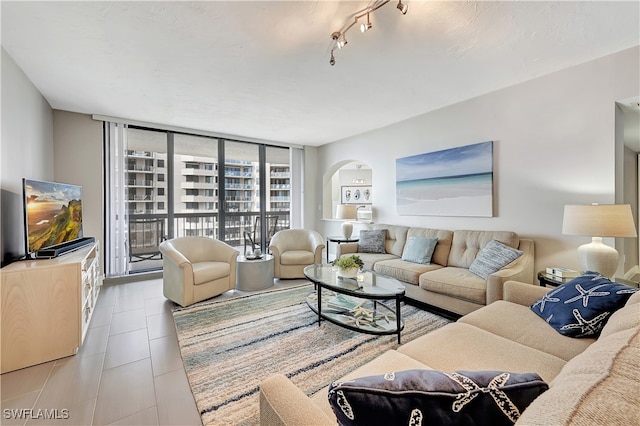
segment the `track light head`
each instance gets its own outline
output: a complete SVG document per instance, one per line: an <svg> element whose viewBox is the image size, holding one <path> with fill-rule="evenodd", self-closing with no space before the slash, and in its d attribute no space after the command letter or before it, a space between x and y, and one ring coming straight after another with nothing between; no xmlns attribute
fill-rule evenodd
<svg viewBox="0 0 640 426"><path fill-rule="evenodd" d="M397 7L398 10L404 15L407 13L408 9L408 5L403 3L402 4L402 0L399 0Z"/></svg>
<svg viewBox="0 0 640 426"><path fill-rule="evenodd" d="M367 21L366 23L362 23L360 27L361 32L364 33L370 29L372 28L372 24L370 22L370 17L368 12L367 15Z"/></svg>

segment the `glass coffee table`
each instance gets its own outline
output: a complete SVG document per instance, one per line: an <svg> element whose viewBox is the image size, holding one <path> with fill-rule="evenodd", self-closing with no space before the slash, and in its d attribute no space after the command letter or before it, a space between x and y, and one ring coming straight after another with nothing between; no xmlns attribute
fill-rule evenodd
<svg viewBox="0 0 640 426"><path fill-rule="evenodd" d="M377 274L372 271L366 271L358 274L357 278L345 278L337 276L337 268L330 265L316 265L307 266L304 270L305 277L316 285L316 291L308 296L306 301L308 305L318 316L319 325L323 319L345 328L360 332L377 335L397 334L399 345L401 340L401 332L404 326L401 316L400 305L405 293L405 288L397 279ZM389 307L384 301L395 301L395 307Z"/></svg>

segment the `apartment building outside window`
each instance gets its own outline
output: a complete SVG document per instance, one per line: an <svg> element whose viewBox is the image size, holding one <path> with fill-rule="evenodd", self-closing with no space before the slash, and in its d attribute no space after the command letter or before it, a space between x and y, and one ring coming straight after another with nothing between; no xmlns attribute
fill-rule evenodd
<svg viewBox="0 0 640 426"><path fill-rule="evenodd" d="M110 254L112 264L121 266L111 270L107 265L107 274L120 275L136 271L158 268L162 265L157 246L164 239L182 236L204 236L222 240L242 251L247 237L266 215L276 213L278 217L278 229L289 228L292 207L290 149L245 142L224 140L208 137L129 127L122 131L126 143L122 191L126 194L124 205L128 222L119 222L115 213L108 217L109 236L115 233L126 234L120 245L126 246ZM145 251L145 247L154 243L156 247L148 247L149 251L156 250L156 256L148 255L140 260L131 254ZM108 174L118 172L110 167ZM261 186L261 175L266 185ZM155 237L155 241L150 241L150 235ZM126 262L121 259L126 256Z"/></svg>

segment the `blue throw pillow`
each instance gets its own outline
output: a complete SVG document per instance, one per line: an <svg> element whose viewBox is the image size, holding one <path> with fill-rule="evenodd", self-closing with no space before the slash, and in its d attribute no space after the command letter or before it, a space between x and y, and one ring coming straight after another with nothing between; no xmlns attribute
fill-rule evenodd
<svg viewBox="0 0 640 426"><path fill-rule="evenodd" d="M536 373L513 373L497 371L458 371L454 373L448 373L432 370L408 370L380 375L359 378L341 383L337 382L330 386L328 396L331 407L337 418L339 425L448 425L472 426L486 425L497 426L514 424L524 409L537 397L549 388L546 383Z"/></svg>
<svg viewBox="0 0 640 426"><path fill-rule="evenodd" d="M598 336L611 315L617 310L624 306L631 295L639 289L613 282L596 272L587 271L582 275L550 291L535 303L530 308L561 334L573 337L593 337Z"/></svg>
<svg viewBox="0 0 640 426"><path fill-rule="evenodd" d="M515 260L525 252L510 247L496 240L492 240L481 249L469 268L469 271L486 280L490 274L494 273Z"/></svg>
<svg viewBox="0 0 640 426"><path fill-rule="evenodd" d="M402 254L402 260L415 263L424 264L430 264L432 256L438 240L437 238L423 237L410 237L407 242Z"/></svg>

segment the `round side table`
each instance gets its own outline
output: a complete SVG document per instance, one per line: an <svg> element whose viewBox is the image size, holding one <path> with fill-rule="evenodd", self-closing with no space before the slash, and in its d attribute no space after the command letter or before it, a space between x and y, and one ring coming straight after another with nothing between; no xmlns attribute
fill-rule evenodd
<svg viewBox="0 0 640 426"><path fill-rule="evenodd" d="M244 256L238 256L237 261L237 272L236 289L243 291L253 291L265 289L274 285L274 257L268 254L264 254L260 259L248 259Z"/></svg>

